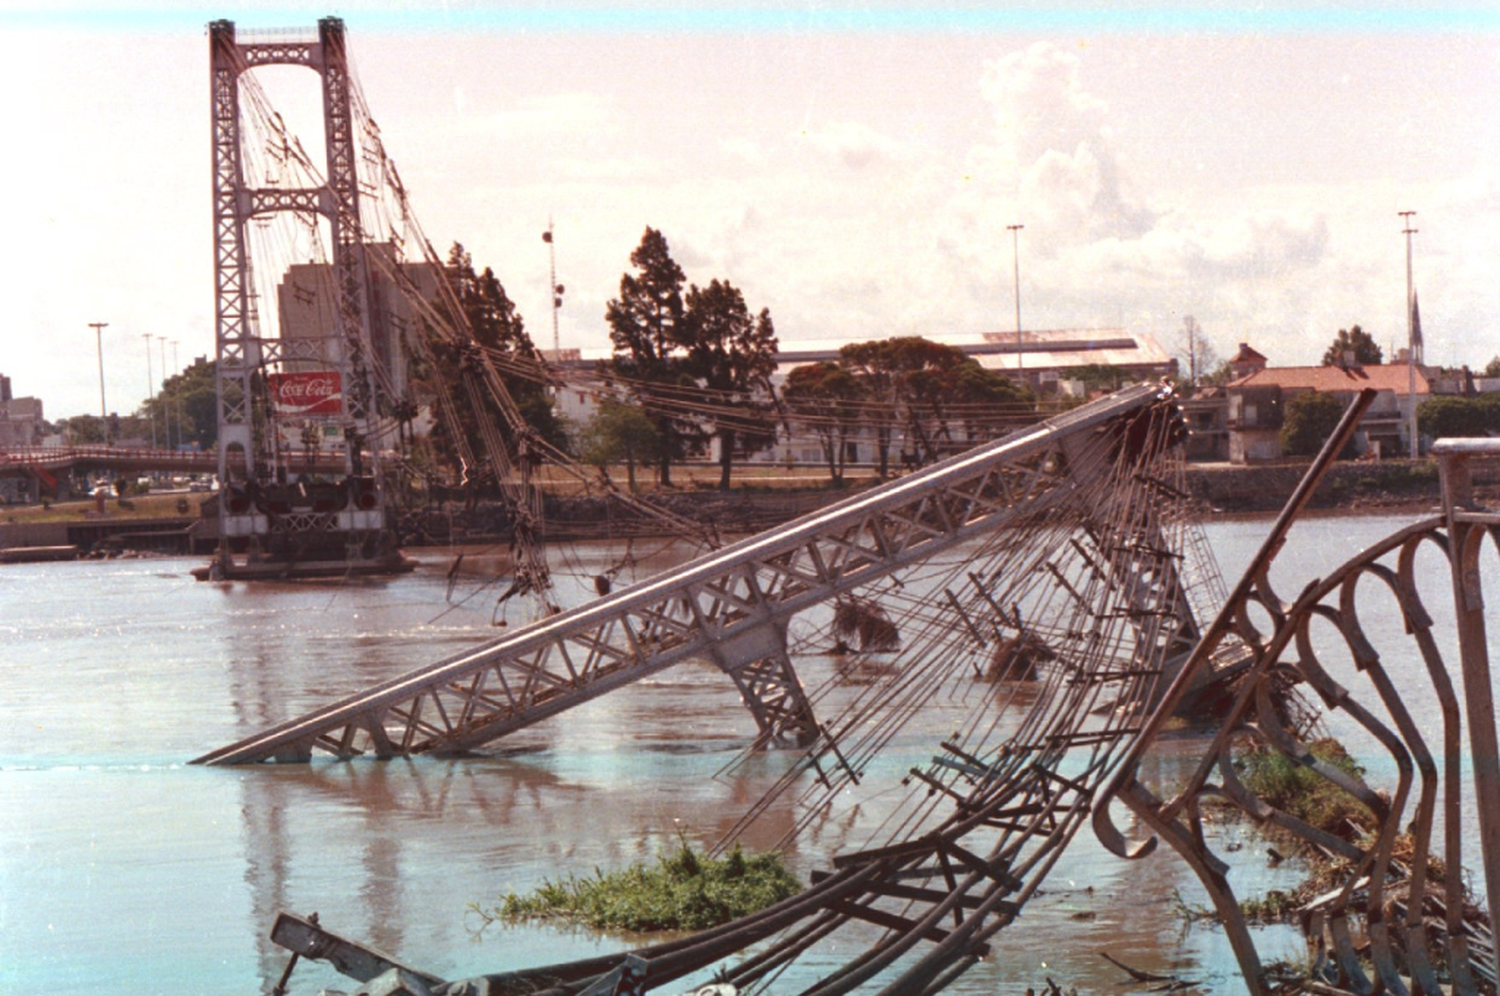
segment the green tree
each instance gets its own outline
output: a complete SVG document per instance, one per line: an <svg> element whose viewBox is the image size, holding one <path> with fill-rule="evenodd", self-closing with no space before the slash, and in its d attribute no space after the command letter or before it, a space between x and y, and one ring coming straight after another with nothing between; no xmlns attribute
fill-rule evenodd
<svg viewBox="0 0 1500 996"><path fill-rule="evenodd" d="M966 442L972 444L994 437L1002 431L1035 421L1035 396L1029 387L1011 380L1008 376L981 366L974 358L966 357L966 361L953 368L950 380L953 396L960 406L966 433Z"/></svg>
<svg viewBox="0 0 1500 996"><path fill-rule="evenodd" d="M888 473L888 453L894 427L901 425L921 459L936 459L944 443L953 444L952 424L962 419L971 438L979 434L981 425L997 425L1002 415L1014 420L1016 408L1028 405L1033 397L1028 389L1011 384L1003 375L986 370L959 348L916 337L897 337L848 345L841 348L841 362L861 381L869 401L866 410L867 421L876 431L878 469L883 477Z"/></svg>
<svg viewBox="0 0 1500 996"><path fill-rule="evenodd" d="M849 370L837 363L824 361L796 366L788 372L782 392L782 398L788 411L816 435L827 462L831 483L837 486L843 484L849 436L857 430L862 418L865 393L862 384Z"/></svg>
<svg viewBox="0 0 1500 996"><path fill-rule="evenodd" d="M700 382L714 408L711 417L714 435L719 438L720 490L729 490L736 445L748 451L764 448L775 440L775 424L770 403L770 378L775 369L778 341L768 309L752 317L739 288L714 278L706 288L691 286L685 298L684 326L687 331L687 371Z"/></svg>
<svg viewBox="0 0 1500 996"><path fill-rule="evenodd" d="M182 426L177 438L191 444L196 443L199 449L205 451L212 450L217 444L218 414L218 394L216 372L216 361L195 360L194 364L182 372L178 378L169 378L162 393L175 404L173 424Z"/></svg>
<svg viewBox="0 0 1500 996"><path fill-rule="evenodd" d="M865 342L847 344L840 348L840 363L859 381L865 400L865 425L874 431L876 447L877 473L883 479L889 475L889 452L898 415L898 393L899 373L894 364L894 356L888 340L873 340Z"/></svg>
<svg viewBox="0 0 1500 996"><path fill-rule="evenodd" d="M658 459L662 442L654 421L637 406L606 397L579 433L578 454L584 462L607 472L608 466L622 461L626 463L629 490L637 491L636 467L638 462L649 463Z"/></svg>
<svg viewBox="0 0 1500 996"><path fill-rule="evenodd" d="M1500 398L1492 394L1483 394L1472 398L1453 395L1438 395L1430 397L1418 406L1418 422L1424 433L1437 437L1482 437L1500 433Z"/></svg>
<svg viewBox="0 0 1500 996"><path fill-rule="evenodd" d="M1340 329L1335 338L1323 355L1320 365L1329 366L1343 365L1345 354L1352 354L1354 363L1360 365L1380 365L1383 361L1382 351L1371 336L1356 324L1347 329Z"/></svg>
<svg viewBox="0 0 1500 996"><path fill-rule="evenodd" d="M1495 355L1487 364L1483 370L1482 376L1486 378L1500 378L1500 355Z"/></svg>
<svg viewBox="0 0 1500 996"><path fill-rule="evenodd" d="M89 445L100 444L105 441L105 423L97 416L82 414L58 420L57 426L66 441L71 445Z"/></svg>
<svg viewBox="0 0 1500 996"><path fill-rule="evenodd" d="M567 446L566 435L539 375L540 359L516 306L491 268L476 273L472 257L461 243L453 243L444 271L460 313L449 318L456 327L469 329L470 341L454 342L432 336L430 343L433 370L414 363L416 378L426 383L436 418L432 436L433 449L454 467L468 463L465 452L486 463L483 468L468 467L470 476L494 477L494 447L515 443L515 433L509 428L517 417L539 439L558 447ZM390 414L402 418L403 398L391 401ZM500 385L492 384L483 356L499 375ZM508 415L500 394L509 394L515 413ZM493 430L497 427L507 427L499 437ZM463 436L462 444L454 436L455 431Z"/></svg>
<svg viewBox="0 0 1500 996"><path fill-rule="evenodd" d="M1220 363L1209 373L1200 378L1200 385L1219 386L1226 384L1233 379L1233 370L1230 360L1225 360Z"/></svg>
<svg viewBox="0 0 1500 996"><path fill-rule="evenodd" d="M1331 393L1310 391L1295 394L1286 402L1282 427L1279 436L1282 452L1287 455L1312 455L1317 453L1335 429L1344 412L1345 406Z"/></svg>
<svg viewBox="0 0 1500 996"><path fill-rule="evenodd" d="M662 441L659 456L659 478L661 485L670 486L671 463L685 455L686 447L702 435L696 420L684 416L680 405L683 389L696 387L687 368L686 348L690 343L683 298L684 272L672 258L663 233L647 226L640 244L628 258L638 272L621 277L619 297L607 303L606 316L614 349L610 365L613 372L626 381L633 396L650 413Z"/></svg>
<svg viewBox="0 0 1500 996"><path fill-rule="evenodd" d="M161 391L143 403L139 412L141 419L152 418L157 428L158 443L163 447L196 445L201 450L210 451L216 446L218 422L216 362L198 358L180 372L164 379Z"/></svg>

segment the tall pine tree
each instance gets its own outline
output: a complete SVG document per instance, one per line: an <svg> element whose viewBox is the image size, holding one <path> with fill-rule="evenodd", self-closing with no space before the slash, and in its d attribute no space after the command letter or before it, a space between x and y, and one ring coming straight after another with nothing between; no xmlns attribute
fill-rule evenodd
<svg viewBox="0 0 1500 996"><path fill-rule="evenodd" d="M775 441L775 423L771 408L770 378L774 370L778 341L768 309L752 317L739 288L714 278L706 288L691 287L686 297L685 326L688 332L688 369L700 382L713 406L712 431L719 438L720 490L729 490L736 446L748 450L761 449Z"/></svg>
<svg viewBox="0 0 1500 996"><path fill-rule="evenodd" d="M630 394L649 412L660 438L659 481L669 487L672 462L683 457L688 445L700 436L697 422L677 416L683 388L695 386L687 366L686 350L690 340L683 297L684 271L671 257L667 241L660 231L647 227L640 244L628 258L638 272L621 276L619 297L607 303L606 316L614 349L611 368L629 383Z"/></svg>

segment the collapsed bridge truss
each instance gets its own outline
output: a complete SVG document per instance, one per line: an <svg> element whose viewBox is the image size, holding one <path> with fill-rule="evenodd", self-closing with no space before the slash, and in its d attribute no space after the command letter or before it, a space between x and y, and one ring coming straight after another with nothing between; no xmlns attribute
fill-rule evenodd
<svg viewBox="0 0 1500 996"><path fill-rule="evenodd" d="M837 720L781 727L815 734L778 788L811 811L858 782L882 743L941 686L978 685L974 648L993 664L1026 640L1050 647L1025 676L1033 694L1007 701L1001 682L976 701L971 721L938 744L929 763L908 771L906 801L863 848L840 854L794 898L722 927L620 953L446 983L293 915L279 918L272 939L297 955L325 959L380 993L614 996L697 983L719 993L768 992L798 960L834 945L846 960L797 989L806 996L868 991L888 996L924 996L942 991L986 955L1084 824L1121 857L1142 857L1164 839L1203 880L1227 932L1251 994L1273 991L1219 856L1205 837L1200 807L1215 797L1337 859L1330 889L1299 909L1313 949L1313 976L1329 993L1493 993L1497 955L1488 919L1474 904L1500 901L1500 767L1483 606L1482 550L1500 546L1500 515L1475 505L1468 461L1484 444L1439 441L1445 513L1399 530L1285 602L1272 589L1269 569L1300 509L1374 397L1367 391L1346 415L1235 590L1219 594L1217 615L1201 627L1192 617L1191 529L1176 528L1183 492L1172 486L1163 399L1135 393L992 448L1007 456L981 471L957 459L934 472L978 475L944 495L940 513L908 493L893 520L845 520L848 507L792 525L799 543L774 555L809 550L813 522L842 522L837 558L814 571L779 569L800 590L871 564L877 551L897 555L993 512L1001 489L1012 496L990 533L966 533L960 560L925 580L948 625L903 645L893 668ZM1256 797L1239 776L1233 750L1249 741L1347 791L1370 814L1372 829L1361 835L1331 835ZM1142 778L1141 761L1177 706L1219 669L1237 673L1234 694L1192 777L1169 791ZM1298 684L1315 692L1330 717L1348 719L1390 757L1388 787L1327 762L1309 746L1312 728L1287 713L1283 692ZM717 631L730 641L776 611L719 581L709 604L738 614ZM1409 645L1381 651L1371 633L1383 599L1394 602ZM1130 809L1153 837L1133 849L1112 820L1114 801ZM1422 556L1437 556L1452 576L1451 617L1428 572L1415 567ZM1484 896L1469 895L1461 869L1477 850ZM1414 718L1423 693L1435 702L1436 721ZM996 720L1009 701L1025 705L1010 726ZM998 488L996 470L1029 471ZM876 588L863 578L829 596ZM974 582L973 593L955 593L958 577ZM734 550L771 553L753 541Z"/></svg>
<svg viewBox="0 0 1500 996"><path fill-rule="evenodd" d="M885 772L874 762L909 722L943 700L963 704L953 728L894 789L907 799L862 848L841 855L796 898L722 929L610 958L468 980L474 992L625 993L674 983L753 948L720 982L746 991L768 986L808 952L853 940L861 953L811 990L830 995L871 986L900 993L937 992L985 955L996 933L1011 923L1089 815L1095 792L1201 636L1200 619L1224 598L1183 489L1179 420L1169 392L1137 387L946 461L401 678L199 758L213 764L466 751L688 658L712 660L735 681L758 725L757 747L776 741L799 748L784 777L743 815L744 828L777 796L791 796L800 812L815 813ZM809 651L799 619L852 605L900 631L850 655L886 661L858 691L803 685L791 664ZM352 950L311 922L289 918L276 928L280 942L315 958ZM361 978L405 971L408 991L463 991L375 956L347 960Z"/></svg>
<svg viewBox="0 0 1500 996"><path fill-rule="evenodd" d="M1089 612L1091 597L1115 602L1136 681L1184 656L1197 640L1197 621L1181 579L1180 552L1166 545L1156 508L1175 501L1173 485L1153 476L1175 424L1170 404L1156 389L1136 388L923 470L574 609L527 626L476 650L464 652L197 758L205 764L308 760L316 753L383 757L467 751L690 658L709 658L734 680L759 727L761 742L808 746L827 738L793 669L787 626L799 612L849 599L869 605L879 584L901 583L901 575L977 538L1003 533L1034 558L1037 532L1061 535L1066 572L1057 554L1029 566ZM1011 590L1016 579L974 575L938 594L951 608L949 626L958 626L977 651L1001 640L1053 641L1071 631L1051 632ZM1137 522L1111 523L1112 506L1127 507L1144 492L1158 495L1132 511Z"/></svg>

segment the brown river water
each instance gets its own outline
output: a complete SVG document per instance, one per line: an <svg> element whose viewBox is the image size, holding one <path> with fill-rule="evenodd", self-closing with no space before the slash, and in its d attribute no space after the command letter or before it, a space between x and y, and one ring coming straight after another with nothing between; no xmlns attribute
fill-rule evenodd
<svg viewBox="0 0 1500 996"><path fill-rule="evenodd" d="M585 931L533 926L479 928L468 907L555 876L649 860L680 837L712 844L789 764L774 751L722 775L755 730L731 682L709 665L685 664L514 736L494 756L216 769L189 766L187 760L282 719L491 637L496 588L471 574L447 591L448 551L418 551L419 570L394 579L324 584L210 584L188 577L197 560L165 559L5 566L0 580L0 992L250 994L269 992L286 959L265 937L276 911L318 912L323 923L448 979L581 957L639 942ZM1107 855L1084 829L1016 924L999 934L993 955L954 985L953 993L1021 993L1050 979L1082 993L1144 990L1099 956L1104 951L1137 968L1192 979L1206 994L1244 991L1223 936L1212 925L1184 923L1177 904L1206 901L1190 871L1168 851L1131 863ZM1407 520L1394 518L1314 519L1298 525L1277 569L1288 593ZM810 828L786 855L803 877L841 851L861 846L883 811L879 790ZM1268 869L1264 843L1242 822L1211 828L1235 859L1234 881L1243 894L1289 886L1301 876L1294 863ZM1207 527L1227 580L1233 581L1260 543L1268 523L1238 520ZM892 744L882 760L891 779L929 757L946 720L939 709ZM566 605L590 598L592 575L619 561L621 547L577 546L560 581ZM1148 762L1149 774L1166 782L1196 757L1196 739L1167 742ZM749 832L750 845L772 843L799 818L790 801L773 806ZM357 987L324 966L304 963L293 976L292 993ZM1301 943L1283 928L1271 928L1262 950L1295 958ZM772 991L796 993L819 977L815 961L781 979ZM681 556L667 547L633 569L639 578ZM827 662L799 661L806 682Z"/></svg>

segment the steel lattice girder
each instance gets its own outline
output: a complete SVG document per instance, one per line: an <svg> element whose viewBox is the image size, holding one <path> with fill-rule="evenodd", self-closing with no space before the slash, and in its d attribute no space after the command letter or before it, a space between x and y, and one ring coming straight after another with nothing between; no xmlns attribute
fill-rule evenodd
<svg viewBox="0 0 1500 996"><path fill-rule="evenodd" d="M1170 401L1161 390L1139 386L1088 405L720 550L573 610L534 623L483 647L458 654L198 758L194 763L223 764L271 760L304 761L320 750L342 758L372 752L376 757L469 750L689 658L710 658L728 673L759 665L736 680L759 721L763 740L787 736L804 743L817 729L786 656L786 623L796 614L974 537L1043 510L1080 486L1089 470L1074 458L1091 440L1123 438L1126 424ZM1155 419L1156 431L1167 431L1168 419Z"/></svg>

